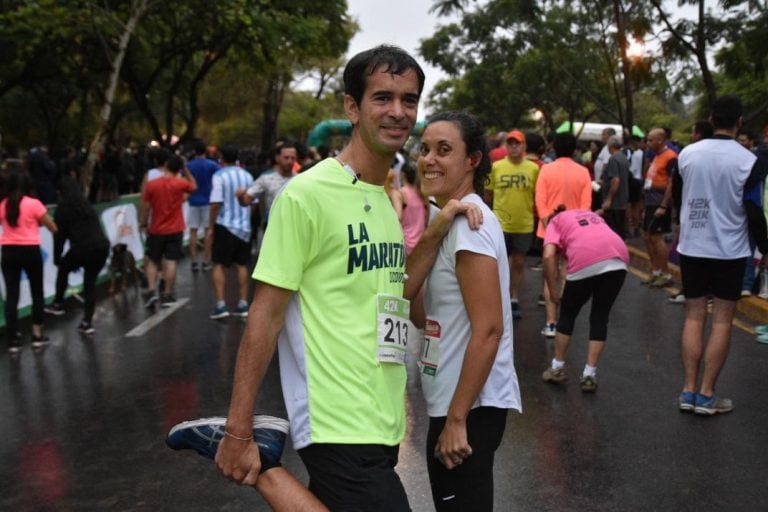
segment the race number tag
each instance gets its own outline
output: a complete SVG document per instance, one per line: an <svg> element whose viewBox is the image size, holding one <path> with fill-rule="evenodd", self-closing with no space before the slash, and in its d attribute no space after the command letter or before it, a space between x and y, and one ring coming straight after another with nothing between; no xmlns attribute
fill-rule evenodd
<svg viewBox="0 0 768 512"><path fill-rule="evenodd" d="M408 330L408 320L410 316L410 305L409 301L400 297L385 295L377 295L377 341L378 345L377 358L380 362L400 364L405 364Z"/></svg>
<svg viewBox="0 0 768 512"><path fill-rule="evenodd" d="M421 355L419 363L420 364L422 373L432 376L436 375L439 362L439 355L440 349L439 345L441 333L441 328L438 322L427 318L424 333L424 337Z"/></svg>

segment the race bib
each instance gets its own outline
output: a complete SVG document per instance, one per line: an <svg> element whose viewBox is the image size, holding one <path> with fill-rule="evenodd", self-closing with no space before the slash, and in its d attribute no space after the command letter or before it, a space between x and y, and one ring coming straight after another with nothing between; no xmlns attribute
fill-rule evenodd
<svg viewBox="0 0 768 512"><path fill-rule="evenodd" d="M400 297L379 294L377 298L377 342L378 346L377 355L378 361L386 363L405 364L408 330L408 321L410 314L410 305L409 301Z"/></svg>
<svg viewBox="0 0 768 512"><path fill-rule="evenodd" d="M423 344L419 364L420 364L422 373L432 376L436 375L439 362L440 342L441 331L440 324L436 321L427 318L425 327Z"/></svg>

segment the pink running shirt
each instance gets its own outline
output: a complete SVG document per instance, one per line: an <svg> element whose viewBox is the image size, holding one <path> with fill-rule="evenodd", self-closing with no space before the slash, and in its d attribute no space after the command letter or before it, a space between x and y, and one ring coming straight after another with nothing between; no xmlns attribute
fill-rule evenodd
<svg viewBox="0 0 768 512"><path fill-rule="evenodd" d="M47 213L47 209L38 199L27 196L23 196L20 202L19 209L19 215L16 228L12 226L8 223L6 213L7 199L0 201L0 219L2 223L2 234L0 237L0 245L40 245L41 243L39 223L40 219Z"/></svg>
<svg viewBox="0 0 768 512"><path fill-rule="evenodd" d="M629 255L625 242L608 226L603 218L589 210L566 210L553 218L547 226L543 245L552 244L558 247L567 259L567 275L572 274L584 268L609 259L619 259L628 265Z"/></svg>

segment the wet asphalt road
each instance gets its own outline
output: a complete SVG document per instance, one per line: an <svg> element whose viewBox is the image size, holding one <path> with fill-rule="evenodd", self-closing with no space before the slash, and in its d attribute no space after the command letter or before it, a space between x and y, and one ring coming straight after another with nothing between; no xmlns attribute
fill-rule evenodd
<svg viewBox="0 0 768 512"><path fill-rule="evenodd" d="M523 304L524 317L515 323L515 354L525 413L510 415L495 467L496 510L537 511L755 511L768 509L768 385L768 345L760 345L744 329L734 328L730 356L719 382L719 393L734 400L735 412L710 419L678 412L676 402L682 380L679 358L683 307L666 303L666 293L641 286L637 275L629 275L612 314L608 342L598 374L599 388L594 395L583 395L577 383L586 353L587 311L582 311L568 358L570 381L557 387L541 381L540 374L552 357L552 343L539 335L545 312L535 305L541 274L527 270ZM219 477L212 463L190 452L174 452L164 447L164 435L174 423L192 418L223 414L227 408L236 351L244 324L242 320L211 321L212 292L208 273L191 274L185 261L180 265L177 297L190 299L141 335L152 312L144 309L135 288L108 298L102 289L95 319L96 335L88 339L75 332L81 315L76 301L68 301L69 313L65 317L45 319L53 344L38 353L27 345L17 358L0 352L0 489L0 511L260 511L269 509L255 490L237 486ZM416 378L408 385L408 436L401 446L400 472L415 512L432 510L423 452L426 429L425 409ZM257 408L260 413L284 415L277 367L274 361ZM284 465L306 482L306 475L297 454L288 446L283 459Z"/></svg>

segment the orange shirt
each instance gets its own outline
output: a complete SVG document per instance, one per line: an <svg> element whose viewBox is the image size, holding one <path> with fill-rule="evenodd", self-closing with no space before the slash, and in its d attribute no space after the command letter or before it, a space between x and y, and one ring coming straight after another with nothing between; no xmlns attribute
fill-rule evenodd
<svg viewBox="0 0 768 512"><path fill-rule="evenodd" d="M591 180L587 168L575 162L571 157L561 157L550 163L542 166L536 185L535 198L535 204L540 219L546 219L559 205L564 204L567 209L591 210L592 194ZM545 233L543 222L538 222L537 237L543 238Z"/></svg>
<svg viewBox="0 0 768 512"><path fill-rule="evenodd" d="M660 189L665 189L669 182L669 163L677 158L677 153L673 150L667 147L664 151L656 155L649 168L645 179L651 181L651 188Z"/></svg>

